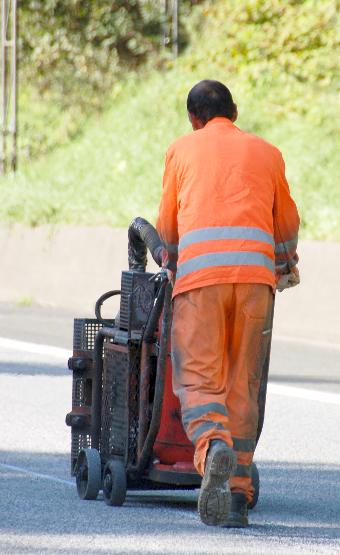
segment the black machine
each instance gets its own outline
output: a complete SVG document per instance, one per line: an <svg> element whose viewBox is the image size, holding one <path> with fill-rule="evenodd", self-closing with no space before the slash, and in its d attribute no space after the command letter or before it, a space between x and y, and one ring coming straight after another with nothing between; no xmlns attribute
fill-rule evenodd
<svg viewBox="0 0 340 555"><path fill-rule="evenodd" d="M127 489L176 488L198 488L201 480L193 465L193 447L187 438L182 426L179 404L172 391L169 333L171 322L171 300L172 288L163 270L154 275L146 272L146 255L148 247L156 263L161 264L160 258L163 245L155 229L142 218L136 218L129 227L129 270L122 272L121 289L106 293L97 300L95 311L96 319L74 319L73 357L69 359L69 367L73 374L72 397L72 411L66 415L66 424L71 427L71 473L76 479L78 493L81 499L95 499L101 489L107 504L118 506L124 503ZM258 398L260 413L257 441L262 431L265 406L270 350L270 340ZM120 311L115 319L104 320L101 315L101 304L114 295L120 295ZM256 505L259 494L259 477L257 467L253 462L252 477L255 493L251 508Z"/></svg>

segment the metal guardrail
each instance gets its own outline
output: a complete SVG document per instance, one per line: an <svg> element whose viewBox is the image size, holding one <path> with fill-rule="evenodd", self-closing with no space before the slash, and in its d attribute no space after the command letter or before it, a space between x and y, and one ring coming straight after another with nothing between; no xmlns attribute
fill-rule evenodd
<svg viewBox="0 0 340 555"><path fill-rule="evenodd" d="M17 0L1 0L1 6L0 19L1 23L0 46L1 58L0 56L1 70L1 124L0 163L0 174L4 174L10 170L15 171L17 166Z"/></svg>

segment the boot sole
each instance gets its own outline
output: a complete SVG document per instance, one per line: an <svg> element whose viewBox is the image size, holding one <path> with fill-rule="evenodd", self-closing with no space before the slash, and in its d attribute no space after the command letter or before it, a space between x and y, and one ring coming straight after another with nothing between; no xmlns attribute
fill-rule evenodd
<svg viewBox="0 0 340 555"><path fill-rule="evenodd" d="M207 467L203 478L198 501L198 511L202 522L208 525L226 525L231 505L231 494L228 482L230 476L236 467L236 458L233 452L229 447L217 449L207 460Z"/></svg>

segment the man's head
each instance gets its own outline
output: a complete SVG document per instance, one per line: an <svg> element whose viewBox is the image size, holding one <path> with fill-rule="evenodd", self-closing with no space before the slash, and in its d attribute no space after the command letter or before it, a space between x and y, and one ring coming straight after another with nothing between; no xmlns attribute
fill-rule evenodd
<svg viewBox="0 0 340 555"><path fill-rule="evenodd" d="M187 100L187 108L190 121L194 130L202 128L211 119L218 116L227 118L234 122L237 118L237 107L228 88L220 82L212 80L203 80L196 84L190 91Z"/></svg>

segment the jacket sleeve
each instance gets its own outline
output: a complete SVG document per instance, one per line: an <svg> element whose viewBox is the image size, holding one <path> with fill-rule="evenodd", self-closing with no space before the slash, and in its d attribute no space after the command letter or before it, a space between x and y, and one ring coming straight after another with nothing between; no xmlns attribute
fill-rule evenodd
<svg viewBox="0 0 340 555"><path fill-rule="evenodd" d="M169 261L167 265L170 270L175 270L178 256L178 240L177 209L178 205L177 200L177 187L178 179L175 164L175 156L173 150L169 149L166 156L165 167L163 179L163 186L156 228L161 238L168 253Z"/></svg>
<svg viewBox="0 0 340 555"><path fill-rule="evenodd" d="M274 226L275 254L275 259L276 273L278 278L283 274L288 274L298 261L297 249L298 237L298 233L300 221L296 205L290 194L289 186L285 176L285 164L281 154L279 153L278 167L278 171L276 183L273 212Z"/></svg>

